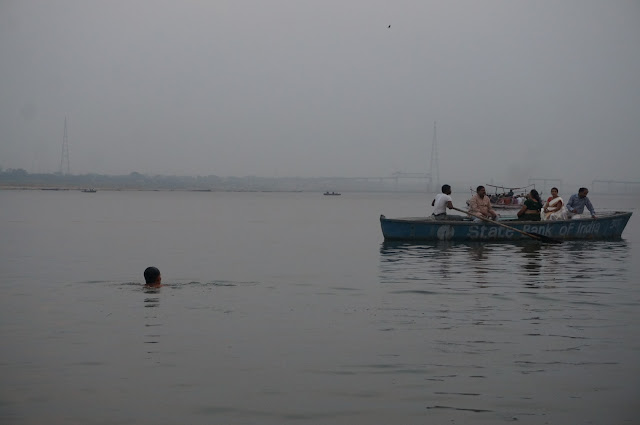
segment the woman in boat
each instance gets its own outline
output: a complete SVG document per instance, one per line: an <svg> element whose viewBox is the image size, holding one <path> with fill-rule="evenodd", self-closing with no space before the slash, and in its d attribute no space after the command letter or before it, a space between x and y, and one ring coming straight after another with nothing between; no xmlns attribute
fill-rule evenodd
<svg viewBox="0 0 640 425"><path fill-rule="evenodd" d="M535 221L540 221L541 219L542 202L537 191L534 189L530 191L530 192L522 207L517 214L518 220Z"/></svg>
<svg viewBox="0 0 640 425"><path fill-rule="evenodd" d="M552 196L548 198L543 208L543 220L562 220L566 219L566 210L564 207L563 199L558 196L558 190L555 186L551 190L551 194Z"/></svg>

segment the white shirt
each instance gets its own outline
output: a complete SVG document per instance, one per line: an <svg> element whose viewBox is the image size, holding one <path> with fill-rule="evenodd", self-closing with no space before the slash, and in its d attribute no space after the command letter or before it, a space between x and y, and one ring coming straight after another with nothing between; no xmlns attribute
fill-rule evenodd
<svg viewBox="0 0 640 425"><path fill-rule="evenodd" d="M436 195L435 200L434 206L433 215L437 215L439 214L446 213L447 205L448 202L452 202L452 197L443 193L440 193Z"/></svg>

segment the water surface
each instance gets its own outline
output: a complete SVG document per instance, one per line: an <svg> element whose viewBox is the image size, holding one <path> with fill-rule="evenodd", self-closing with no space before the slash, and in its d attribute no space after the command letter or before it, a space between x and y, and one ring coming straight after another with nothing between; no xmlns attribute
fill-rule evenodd
<svg viewBox="0 0 640 425"><path fill-rule="evenodd" d="M640 230L633 215L620 241L583 241L548 246L531 240L514 243L384 243L377 217L414 216L430 212L430 196L404 193L344 193L340 198L311 193L105 192L0 191L0 330L3 342L0 352L0 424L212 424L340 424L507 423L637 423L640 389L639 254ZM640 203L636 196L592 196L595 206L636 211ZM161 269L165 286L156 291L142 289L142 270L151 264Z"/></svg>

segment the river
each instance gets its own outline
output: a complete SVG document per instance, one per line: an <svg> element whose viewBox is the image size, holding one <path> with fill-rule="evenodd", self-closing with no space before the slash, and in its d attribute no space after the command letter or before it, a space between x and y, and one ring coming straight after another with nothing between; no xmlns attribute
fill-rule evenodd
<svg viewBox="0 0 640 425"><path fill-rule="evenodd" d="M512 243L384 243L377 218L430 214L432 195L413 193L344 193L340 196L324 196L320 193L259 193L155 191L33 191L0 190L0 371L0 423L15 424L354 424L495 423L544 424L636 424L640 391L640 284L640 228L638 221L639 196L591 194L596 210L613 209L635 211L620 240L566 242L554 246L531 241ZM152 264L161 270L164 287L155 290L142 288L142 271Z"/></svg>

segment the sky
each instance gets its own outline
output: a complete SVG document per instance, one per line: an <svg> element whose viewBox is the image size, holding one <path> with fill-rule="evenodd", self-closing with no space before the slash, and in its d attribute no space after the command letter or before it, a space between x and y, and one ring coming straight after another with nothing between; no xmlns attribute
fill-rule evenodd
<svg viewBox="0 0 640 425"><path fill-rule="evenodd" d="M283 177L384 177L396 172L429 173L436 123L439 181L469 181L513 185L527 184L529 178L554 178L585 185L597 178L640 182L640 1L545 0L502 1L254 0L168 1L160 0L0 0L0 168L23 168L31 173L54 172L60 168L65 116L71 173L197 175Z"/></svg>

